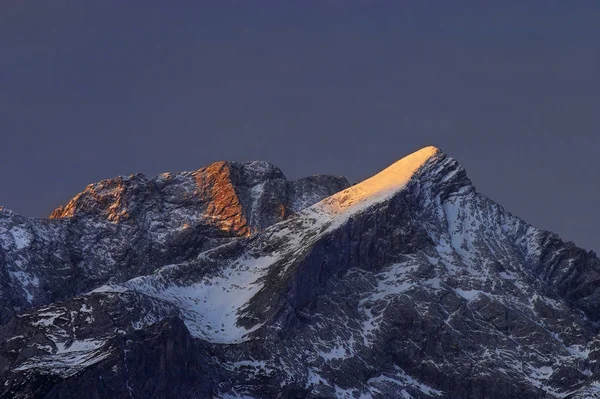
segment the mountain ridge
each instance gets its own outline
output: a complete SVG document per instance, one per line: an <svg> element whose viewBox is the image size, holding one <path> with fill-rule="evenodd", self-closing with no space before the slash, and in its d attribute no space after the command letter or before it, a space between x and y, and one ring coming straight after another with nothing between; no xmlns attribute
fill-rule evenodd
<svg viewBox="0 0 600 399"><path fill-rule="evenodd" d="M598 322L600 318L600 261L590 253L526 223L475 190L464 169L455 160L431 146L391 165L406 165L391 184L360 184L345 188L251 235L243 234L173 263L122 281L106 284L88 293L17 315L0 328L0 378L6 381L0 397L75 397L92 387L96 397L153 397L171 395L192 398L515 398L600 398ZM182 376L156 372L166 363ZM185 371L181 366L190 362L189 353L195 354L194 366ZM186 350L167 351L183 342ZM143 352L140 343L157 349Z"/></svg>
<svg viewBox="0 0 600 399"><path fill-rule="evenodd" d="M296 212L300 207L314 202L349 185L344 178L324 175L288 181L279 169L265 162L219 162L192 172L162 174L150 180L141 175L104 180L90 185L66 205L56 210L49 219L28 218L5 209L0 212L0 267L5 277L0 283L0 297L6 306L0 309L0 323L13 315L12 307L23 309L33 305L37 306L93 289L110 280L119 281L150 272L159 266L184 259L223 242L257 231Z"/></svg>

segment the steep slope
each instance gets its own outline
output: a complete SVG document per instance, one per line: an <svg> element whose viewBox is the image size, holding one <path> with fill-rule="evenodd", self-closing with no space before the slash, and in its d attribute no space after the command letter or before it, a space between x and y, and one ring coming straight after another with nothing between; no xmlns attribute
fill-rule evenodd
<svg viewBox="0 0 600 399"><path fill-rule="evenodd" d="M151 272L159 266L192 258L199 253L229 240L261 230L318 201L348 186L344 177L315 176L289 182L279 169L265 162L218 162L194 172L163 174L149 181L142 175L115 178L90 185L65 206L56 210L49 219L34 219L23 217L5 209L0 210L0 324L5 323L12 315L32 306L38 306L91 290L109 281L118 282Z"/></svg>
<svg viewBox="0 0 600 399"><path fill-rule="evenodd" d="M94 292L21 315L0 328L0 380L5 380L0 397L78 397L85 392L95 397L284 398L600 398L600 371L598 367L598 281L600 262L596 256L561 240L553 234L533 228L475 190L461 165L437 149L430 146L399 161L372 178L341 191L250 237L240 237L150 274L98 288Z"/></svg>

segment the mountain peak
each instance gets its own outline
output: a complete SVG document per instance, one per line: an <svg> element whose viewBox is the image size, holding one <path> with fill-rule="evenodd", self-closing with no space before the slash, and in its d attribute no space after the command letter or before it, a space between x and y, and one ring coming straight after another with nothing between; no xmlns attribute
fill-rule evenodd
<svg viewBox="0 0 600 399"><path fill-rule="evenodd" d="M147 179L143 174L138 174L107 179L88 185L85 190L78 194L67 204L58 208L50 215L50 219L57 219L96 214L102 215L111 222L118 222L129 220L141 205L165 189L169 193L178 192L173 200L178 203L187 203L194 200L192 196L202 203L202 198L211 195L205 192L207 188L205 183L209 181L210 189L216 183L217 187L214 191L219 192L227 204L236 203L234 188L251 187L270 181L286 179L282 171L274 165L264 161L239 162L235 161L218 161L192 172L164 173L151 180ZM234 212L240 213L240 209L235 209Z"/></svg>
<svg viewBox="0 0 600 399"><path fill-rule="evenodd" d="M382 201L390 197L395 193L405 187L417 172L432 159L443 155L443 158L447 158L439 148L432 146L428 146L410 154L397 161L373 176L361 182L322 201L327 207L329 212L342 213L350 210L354 211L368 206L376 202ZM453 159L452 161L458 165Z"/></svg>

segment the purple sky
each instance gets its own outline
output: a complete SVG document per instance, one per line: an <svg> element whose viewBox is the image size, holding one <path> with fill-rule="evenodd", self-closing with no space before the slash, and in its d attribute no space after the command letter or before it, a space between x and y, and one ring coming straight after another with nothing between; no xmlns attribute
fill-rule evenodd
<svg viewBox="0 0 600 399"><path fill-rule="evenodd" d="M152 176L165 171L193 170L217 160L267 160L277 164L290 179L317 173L345 174L352 182L368 177L404 155L428 144L437 145L464 165L477 188L515 214L541 228L550 229L588 249L600 250L600 213L598 209L600 157L600 1L463 2L335 0L303 1L47 1L3 0L0 13L0 204L30 216L44 216L95 180L139 172Z"/></svg>

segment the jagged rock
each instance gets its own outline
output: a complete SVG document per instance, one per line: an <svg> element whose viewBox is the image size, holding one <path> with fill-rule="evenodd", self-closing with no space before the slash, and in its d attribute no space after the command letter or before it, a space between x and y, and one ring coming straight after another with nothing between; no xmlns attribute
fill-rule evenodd
<svg viewBox="0 0 600 399"><path fill-rule="evenodd" d="M250 208L271 215L279 201L265 201L265 208L251 205L243 196L232 202L226 188L210 194L214 216L222 218L240 236L150 273L145 271L130 279L105 285L92 292L18 315L0 328L0 373L2 397L78 397L88 389L94 397L269 398L599 398L598 281L600 261L592 254L560 240L556 235L534 228L476 191L462 167L454 160L430 146L404 158L372 178L310 205L299 192L322 193L319 178L297 182L286 188L295 200L282 203L293 215L263 230ZM93 213L107 220L111 206L121 218L116 226L131 224L151 212L148 200L134 202L144 206L134 211L127 201L111 199L98 208L90 197L60 212ZM231 178L237 185L254 187L256 183L239 172L212 172L212 188ZM243 209L235 215L221 210L223 202ZM273 169L261 168L270 177L264 187L279 179Z"/></svg>

